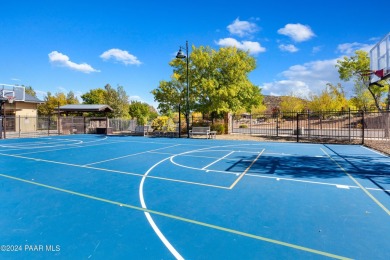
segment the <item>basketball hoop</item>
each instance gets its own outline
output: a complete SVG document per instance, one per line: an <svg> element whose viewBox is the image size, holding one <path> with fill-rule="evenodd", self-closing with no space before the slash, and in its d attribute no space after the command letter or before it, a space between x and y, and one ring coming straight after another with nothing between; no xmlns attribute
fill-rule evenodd
<svg viewBox="0 0 390 260"><path fill-rule="evenodd" d="M16 97L11 96L7 96L8 103L12 104L14 102L15 98Z"/></svg>
<svg viewBox="0 0 390 260"><path fill-rule="evenodd" d="M375 74L374 73L374 71L370 70L362 70L364 71L360 71L356 73L359 74L362 81L364 85L368 87L370 83L371 78L371 75Z"/></svg>

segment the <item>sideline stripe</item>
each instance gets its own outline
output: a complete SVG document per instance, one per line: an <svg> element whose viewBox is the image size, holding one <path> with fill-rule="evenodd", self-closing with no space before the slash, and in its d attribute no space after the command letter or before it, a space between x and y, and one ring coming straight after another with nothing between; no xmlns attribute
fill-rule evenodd
<svg viewBox="0 0 390 260"><path fill-rule="evenodd" d="M125 204L118 202L85 194L52 186L19 178L3 174L0 173L0 176L6 178L50 189L70 194L90 199L107 203L123 207L128 208L161 216L205 227L247 237L262 241L287 247L303 251L336 259L343 259L347 260L352 259L345 257L321 251L285 242L264 237L247 233L240 231L202 222L165 213L153 210L143 208L129 204Z"/></svg>
<svg viewBox="0 0 390 260"><path fill-rule="evenodd" d="M109 159L104 160L91 163L87 164L84 165L88 166L91 165L98 164L110 161L117 160L125 158L139 155L147 153L156 151L170 148L182 145L180 144L175 144L177 145L172 145L167 147L157 148L152 150L144 151L136 153L126 155Z"/></svg>
<svg viewBox="0 0 390 260"><path fill-rule="evenodd" d="M233 153L235 152L233 151L231 151L231 152L220 158L213 162L202 168L202 170L204 170L210 166L224 159L228 156L232 154Z"/></svg>
<svg viewBox="0 0 390 260"><path fill-rule="evenodd" d="M229 188L229 189L233 189L235 186L243 177L249 170L262 154L265 150L265 147L252 162L246 169L237 179Z"/></svg>
<svg viewBox="0 0 390 260"><path fill-rule="evenodd" d="M320 148L335 164L339 166L339 167L351 180L365 192L368 197L369 197L380 207L390 216L390 211L378 200L365 188L351 175L333 158L324 150L321 148Z"/></svg>
<svg viewBox="0 0 390 260"><path fill-rule="evenodd" d="M41 162L57 164L74 167L80 168L89 169L105 172L115 173L129 175L134 176L143 177L144 174L135 173L116 170L113 170L102 168L88 166L73 164L60 162L47 160L28 157L23 156L6 154L0 153L0 155L10 157L20 158L23 159L37 161ZM204 183L197 182L193 182L177 179L168 178L155 176L148 176L147 178L155 179L174 182L183 183L187 184L203 186L215 188L225 189L229 189L229 188L225 186L221 186Z"/></svg>

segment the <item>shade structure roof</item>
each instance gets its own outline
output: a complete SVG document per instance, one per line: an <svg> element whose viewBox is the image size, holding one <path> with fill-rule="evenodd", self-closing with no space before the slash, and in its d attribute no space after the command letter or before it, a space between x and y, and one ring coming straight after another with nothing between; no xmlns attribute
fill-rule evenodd
<svg viewBox="0 0 390 260"><path fill-rule="evenodd" d="M61 106L55 110L59 110L61 112L75 112L73 113L82 112L103 112L101 113L109 112L113 112L113 110L109 105L101 104L73 104L71 105L67 105Z"/></svg>

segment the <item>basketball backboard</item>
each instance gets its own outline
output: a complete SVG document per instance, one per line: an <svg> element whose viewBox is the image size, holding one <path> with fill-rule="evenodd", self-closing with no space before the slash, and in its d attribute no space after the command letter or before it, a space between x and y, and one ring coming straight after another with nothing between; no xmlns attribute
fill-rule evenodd
<svg viewBox="0 0 390 260"><path fill-rule="evenodd" d="M370 51L370 70L373 72L371 76L370 81L372 83L377 82L383 79L389 78L390 76L390 33L388 33L385 37L380 40Z"/></svg>
<svg viewBox="0 0 390 260"><path fill-rule="evenodd" d="M6 84L0 84L0 98L5 99L9 97L14 97L14 100L17 101L25 101L25 88L21 86L18 86Z"/></svg>

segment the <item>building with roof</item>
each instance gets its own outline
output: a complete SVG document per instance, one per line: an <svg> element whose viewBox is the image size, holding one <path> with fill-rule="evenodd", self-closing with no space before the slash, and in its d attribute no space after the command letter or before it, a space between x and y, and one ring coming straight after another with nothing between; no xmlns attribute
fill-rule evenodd
<svg viewBox="0 0 390 260"><path fill-rule="evenodd" d="M25 92L23 100L18 99L14 99L12 103L7 101L3 103L1 113L5 118L4 122L5 130L10 132L15 131L36 131L36 124L25 124L20 120L22 119L25 121L31 118L38 118L38 105L44 102L35 97L26 93Z"/></svg>

